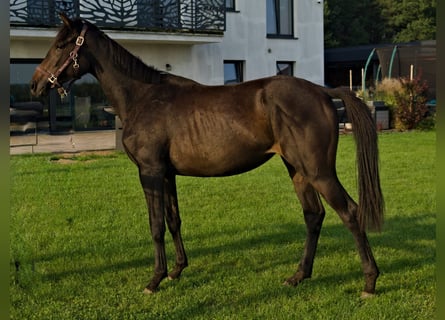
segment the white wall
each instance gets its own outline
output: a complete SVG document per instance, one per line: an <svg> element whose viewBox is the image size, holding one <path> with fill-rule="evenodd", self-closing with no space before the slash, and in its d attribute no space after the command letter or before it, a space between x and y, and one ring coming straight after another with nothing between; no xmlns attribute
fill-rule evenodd
<svg viewBox="0 0 445 320"><path fill-rule="evenodd" d="M133 44L123 43L122 45L129 51L143 60L148 65L153 66L159 70L166 71L166 65L169 64L172 68L170 72L182 76L190 77L190 68L192 61L192 54L191 45L171 44L154 44L150 43L142 44Z"/></svg>
<svg viewBox="0 0 445 320"><path fill-rule="evenodd" d="M324 84L324 49L323 0L298 0L296 4L297 18L296 34L301 41L298 46L297 55L297 76L301 77L319 84Z"/></svg>
<svg viewBox="0 0 445 320"><path fill-rule="evenodd" d="M295 0L294 7L294 34L296 39L267 39L266 34L266 1L250 0L238 0L236 6L237 12L227 12L226 22L227 28L221 43L204 45L195 45L193 49L193 78L198 81L211 84L219 84L223 82L223 60L240 60L245 61L244 80L249 80L269 76L276 74L276 61L294 61L294 75L320 84L324 83L323 11L323 3L316 0Z"/></svg>
<svg viewBox="0 0 445 320"><path fill-rule="evenodd" d="M266 0L238 0L236 4L237 12L227 12L226 29L224 36L213 43L198 44L169 41L165 43L148 39L135 41L117 40L132 53L140 57L145 62L163 71L167 63L172 66L172 73L184 76L206 84L222 84L224 80L223 67L223 60L241 60L245 62L244 81L274 75L276 75L276 61L295 61L294 75L320 84L324 83L323 26L323 3L316 0L294 0L294 32L296 39L267 39L266 34ZM22 38L11 38L10 47L11 58L43 58L53 39L42 39Z"/></svg>
<svg viewBox="0 0 445 320"><path fill-rule="evenodd" d="M10 58L34 59L40 59L45 57L48 50L52 43L52 39L34 39L31 38L27 39L10 39Z"/></svg>

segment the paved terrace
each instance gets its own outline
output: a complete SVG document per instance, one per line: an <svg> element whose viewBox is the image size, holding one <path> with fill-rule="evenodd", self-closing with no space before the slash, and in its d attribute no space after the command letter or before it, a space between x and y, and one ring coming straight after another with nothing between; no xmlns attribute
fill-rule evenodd
<svg viewBox="0 0 445 320"><path fill-rule="evenodd" d="M20 154L43 153L69 153L85 151L114 150L116 147L115 135L116 136L115 130L100 130L102 131L80 132L75 132L57 135L52 135L44 133L21 135L14 135L10 136L10 154L13 155Z"/></svg>
<svg viewBox="0 0 445 320"><path fill-rule="evenodd" d="M53 135L45 133L38 133L36 136L34 133L23 135L14 135L10 136L10 155L40 153L72 153L86 151L116 150L116 131L114 130L105 130L82 132L74 132L70 133ZM351 131L340 127L340 134Z"/></svg>

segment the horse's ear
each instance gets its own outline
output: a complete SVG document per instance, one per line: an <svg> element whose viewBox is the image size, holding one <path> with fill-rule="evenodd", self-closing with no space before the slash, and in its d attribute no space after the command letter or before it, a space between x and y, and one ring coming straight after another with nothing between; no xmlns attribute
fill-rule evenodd
<svg viewBox="0 0 445 320"><path fill-rule="evenodd" d="M61 19L65 26L69 27L71 30L73 27L73 22L64 12L60 12L59 15Z"/></svg>

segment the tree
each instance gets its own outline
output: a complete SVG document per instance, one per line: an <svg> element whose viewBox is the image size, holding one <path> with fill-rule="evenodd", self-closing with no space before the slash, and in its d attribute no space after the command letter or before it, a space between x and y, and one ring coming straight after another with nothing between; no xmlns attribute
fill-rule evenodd
<svg viewBox="0 0 445 320"><path fill-rule="evenodd" d="M382 16L385 22L384 35L381 42L390 42L394 43L401 42L408 42L418 40L430 40L436 38L436 0L377 0L381 8Z"/></svg>
<svg viewBox="0 0 445 320"><path fill-rule="evenodd" d="M325 20L324 24L325 44L326 47L334 47L349 46L374 43L380 39L383 31L383 25L379 7L375 0L363 0L359 1L353 0L325 0L324 4Z"/></svg>
<svg viewBox="0 0 445 320"><path fill-rule="evenodd" d="M436 38L436 0L363 0L359 1L351 0L325 0L324 4L325 22L325 48L335 47L350 46L365 44L390 43L405 42L417 40L428 40Z"/></svg>

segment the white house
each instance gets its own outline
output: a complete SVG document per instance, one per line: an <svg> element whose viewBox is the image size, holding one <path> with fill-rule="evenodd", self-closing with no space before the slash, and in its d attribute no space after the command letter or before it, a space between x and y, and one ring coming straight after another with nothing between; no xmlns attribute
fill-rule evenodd
<svg viewBox="0 0 445 320"><path fill-rule="evenodd" d="M319 0L123 0L10 0L10 23L11 93L16 101L30 100L27 86L36 65L43 59L57 32L57 27L60 23L56 12L63 10L73 17L78 16L95 23L111 37L145 62L159 69L190 78L205 84L214 85L244 81L284 73L303 78L323 85L324 73L323 36L323 2ZM68 102L60 102L55 94L42 102L48 110L51 130L58 130L57 123L65 122L70 123L76 115L76 96L84 96L85 85L73 93ZM92 108L106 103L103 98L93 97L88 102ZM94 80L87 77L82 82L95 86ZM83 127L94 129L101 124L90 123ZM109 126L107 122L102 121L102 125Z"/></svg>

